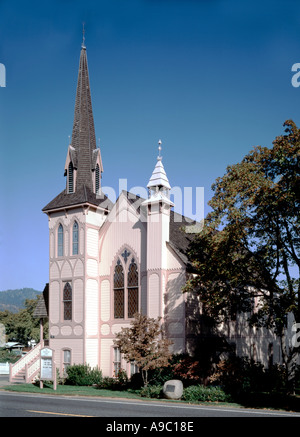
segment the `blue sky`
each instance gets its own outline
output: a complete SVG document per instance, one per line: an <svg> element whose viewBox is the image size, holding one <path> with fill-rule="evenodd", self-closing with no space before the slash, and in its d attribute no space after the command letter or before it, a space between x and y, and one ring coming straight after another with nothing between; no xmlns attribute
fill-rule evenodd
<svg viewBox="0 0 300 437"><path fill-rule="evenodd" d="M201 0L52 0L34 1L0 0L0 62L6 67L6 87L0 88L0 194L1 204L0 227L0 290L28 287L42 290L48 279L48 219L41 209L65 188L64 166L69 136L72 132L76 86L83 22L86 29L86 41L96 134L99 139L104 167L103 185L113 187L117 192L120 177L128 179L128 189L135 186L146 186L156 162L158 139L163 141L163 162L171 185L182 187L204 187L205 203L212 197L211 185L217 177L224 175L227 166L238 162L256 145L271 146L276 136L282 134L284 121L291 118L300 126L300 89L292 86L292 65L300 61L300 4L295 0L275 1Z"/></svg>

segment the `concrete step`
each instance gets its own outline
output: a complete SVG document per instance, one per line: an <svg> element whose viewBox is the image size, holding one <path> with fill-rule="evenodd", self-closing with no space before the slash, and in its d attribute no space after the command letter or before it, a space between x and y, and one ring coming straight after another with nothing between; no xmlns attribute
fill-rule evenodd
<svg viewBox="0 0 300 437"><path fill-rule="evenodd" d="M24 383L25 381L25 370L22 370L16 374L12 379L12 383Z"/></svg>

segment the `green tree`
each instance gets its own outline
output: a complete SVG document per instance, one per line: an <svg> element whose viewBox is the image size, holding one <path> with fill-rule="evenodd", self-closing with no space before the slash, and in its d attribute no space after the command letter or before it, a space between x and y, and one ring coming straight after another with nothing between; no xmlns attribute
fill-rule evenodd
<svg viewBox="0 0 300 437"><path fill-rule="evenodd" d="M21 310L17 313L12 313L6 310L7 311L0 312L0 321L5 327L5 333L7 337L8 341L17 341L26 345L30 339L34 339L37 343L40 339L39 319L33 317L33 314L38 301L38 297L37 299L26 299L25 304L25 308ZM48 324L44 328L44 333L47 337L47 330Z"/></svg>
<svg viewBox="0 0 300 437"><path fill-rule="evenodd" d="M299 216L300 170L299 166L300 150L300 131L291 120L285 122L285 134L276 138L271 148L255 147L240 163L228 167L226 173L222 178L218 178L212 187L214 194L209 204L213 210L206 217L204 229L195 239L190 249L190 257L194 268L198 274L188 280L184 290L188 291L197 290L207 313L217 321L229 319L236 310L247 312L252 308L254 297L259 297L260 306L252 316L251 323L274 329L281 341L283 358L289 380L293 379L292 365L299 350L295 345L287 346L287 315L291 314L296 322L300 323L299 278L300 261Z"/></svg>
<svg viewBox="0 0 300 437"><path fill-rule="evenodd" d="M117 333L114 342L115 346L119 348L120 352L124 354L124 358L129 362L133 361L138 367L142 375L144 386L148 386L148 370L165 367L169 365L169 360L171 356L169 349L171 342L165 338L159 319L148 318L148 317L136 312L129 328L122 328L121 332Z"/></svg>

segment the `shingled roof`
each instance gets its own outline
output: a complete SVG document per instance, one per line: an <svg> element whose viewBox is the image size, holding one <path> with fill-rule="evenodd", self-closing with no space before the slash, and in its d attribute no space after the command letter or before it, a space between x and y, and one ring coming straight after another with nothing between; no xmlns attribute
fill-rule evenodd
<svg viewBox="0 0 300 437"><path fill-rule="evenodd" d="M78 164L76 186L79 187L85 186L93 192L92 172L93 168L93 153L96 149L96 143L94 123L92 107L90 87L88 68L86 48L82 45L80 56L79 68L75 104L74 118L71 145L76 152L77 160Z"/></svg>
<svg viewBox="0 0 300 437"><path fill-rule="evenodd" d="M46 284L46 285L43 291L39 297L39 299L36 307L33 314L33 317L41 319L42 318L48 318L49 300L49 284Z"/></svg>
<svg viewBox="0 0 300 437"><path fill-rule="evenodd" d="M106 195L97 195L90 190L87 186L84 185L75 189L77 190L73 193L69 194L66 189L65 189L49 203L43 208L43 211L46 212L53 210L67 207L71 207L76 205L89 204L96 206L102 207L108 210L112 209L112 202L108 199Z"/></svg>
<svg viewBox="0 0 300 437"><path fill-rule="evenodd" d="M76 95L72 136L71 144L69 148L71 155L73 166L77 170L76 177L76 187L74 193L68 193L65 188L62 192L43 208L44 212L54 209L85 203L87 202L97 206L109 201L106 196L101 198L94 193L93 180L93 176L96 165L96 159L99 154L100 158L100 173L103 169L100 150L96 146L96 141L90 88L86 48L82 45L80 56Z"/></svg>
<svg viewBox="0 0 300 437"><path fill-rule="evenodd" d="M186 266L187 270L191 270L191 265L189 261L188 252L189 247L194 238L196 234L193 232L187 232L190 226L196 225L195 221L191 222L191 220L182 215L175 212L171 210L170 219L170 232L169 243L167 243L175 252L177 255Z"/></svg>

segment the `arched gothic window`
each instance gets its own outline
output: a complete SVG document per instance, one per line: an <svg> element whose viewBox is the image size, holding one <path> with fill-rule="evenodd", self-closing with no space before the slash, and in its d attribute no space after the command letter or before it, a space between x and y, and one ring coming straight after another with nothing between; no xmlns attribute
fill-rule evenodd
<svg viewBox="0 0 300 437"><path fill-rule="evenodd" d="M128 271L127 283L128 293L128 318L133 318L134 314L139 311L138 310L138 273L137 266L135 262L134 258L132 258Z"/></svg>
<svg viewBox="0 0 300 437"><path fill-rule="evenodd" d="M63 292L63 302L64 310L63 312L64 316L64 320L72 320L72 288L69 282L67 282L64 287Z"/></svg>
<svg viewBox="0 0 300 437"><path fill-rule="evenodd" d="M120 259L118 259L115 267L114 274L114 318L133 318L134 314L138 311L138 297L139 293L138 280L138 267L133 257L127 269L126 268L127 274L124 275L124 269ZM125 264L127 264L127 258L124 257Z"/></svg>
<svg viewBox="0 0 300 437"><path fill-rule="evenodd" d="M70 162L68 168L68 193L73 193L74 191L74 170L72 162Z"/></svg>
<svg viewBox="0 0 300 437"><path fill-rule="evenodd" d="M63 256L63 248L64 244L63 243L63 227L61 223L58 228L57 239L57 256Z"/></svg>
<svg viewBox="0 0 300 437"><path fill-rule="evenodd" d="M118 259L114 272L114 318L124 318L124 274L122 265L119 259Z"/></svg>
<svg viewBox="0 0 300 437"><path fill-rule="evenodd" d="M78 223L75 221L73 225L72 246L72 254L74 255L78 255L78 251L79 237Z"/></svg>

